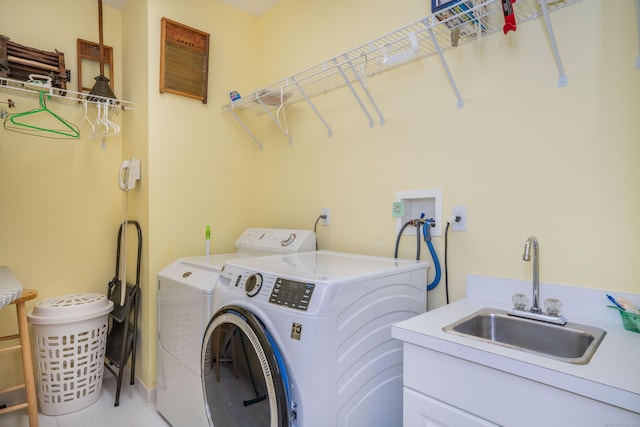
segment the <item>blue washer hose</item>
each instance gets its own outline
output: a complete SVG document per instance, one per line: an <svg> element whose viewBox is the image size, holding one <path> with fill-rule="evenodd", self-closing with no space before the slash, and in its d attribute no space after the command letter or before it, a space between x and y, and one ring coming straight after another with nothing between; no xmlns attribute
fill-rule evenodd
<svg viewBox="0 0 640 427"><path fill-rule="evenodd" d="M435 276L433 280L427 287L427 291L430 291L436 288L440 281L441 275L441 269L437 254L434 248L431 240L430 231L431 224L435 221L432 219L427 219L423 224L423 236L426 243L430 252L432 258L435 265Z"/></svg>

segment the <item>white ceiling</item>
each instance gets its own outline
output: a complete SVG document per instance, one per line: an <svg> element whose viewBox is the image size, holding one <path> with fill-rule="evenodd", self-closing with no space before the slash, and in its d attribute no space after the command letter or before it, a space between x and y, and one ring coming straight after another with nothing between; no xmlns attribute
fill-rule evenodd
<svg viewBox="0 0 640 427"><path fill-rule="evenodd" d="M272 8L279 0L222 0L223 2L235 7L255 16L259 16L263 14Z"/></svg>
<svg viewBox="0 0 640 427"><path fill-rule="evenodd" d="M119 9L124 9L125 6L127 2L127 0L103 0L103 4Z"/></svg>
<svg viewBox="0 0 640 427"><path fill-rule="evenodd" d="M246 12L252 15L259 16L271 9L279 0L222 0L223 2ZM128 0L103 0L103 4L119 9L124 9L125 6Z"/></svg>

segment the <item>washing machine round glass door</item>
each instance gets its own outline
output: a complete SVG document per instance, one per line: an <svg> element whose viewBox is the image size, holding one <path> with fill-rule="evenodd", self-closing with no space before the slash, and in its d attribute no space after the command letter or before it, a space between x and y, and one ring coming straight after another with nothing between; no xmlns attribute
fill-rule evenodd
<svg viewBox="0 0 640 427"><path fill-rule="evenodd" d="M266 427L289 427L292 416L289 406L289 386L284 363L276 344L263 324L254 314L243 308L236 306L227 306L220 309L211 320L205 332L202 350L202 380L206 412L211 426Z"/></svg>

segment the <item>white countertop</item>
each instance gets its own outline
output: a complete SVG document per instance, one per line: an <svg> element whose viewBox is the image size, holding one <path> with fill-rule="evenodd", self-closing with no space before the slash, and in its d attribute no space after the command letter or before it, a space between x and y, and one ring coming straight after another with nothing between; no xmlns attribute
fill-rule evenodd
<svg viewBox="0 0 640 427"><path fill-rule="evenodd" d="M605 292L541 284L541 299L562 294L562 301L573 300L569 307L576 306L575 302L583 300L585 307L598 307L583 314L568 311L564 313L570 322L598 327L608 331L589 364L578 365L478 340L444 332L442 328L485 307L510 310L510 295L531 284L477 276L469 276L467 298L396 324L392 329L392 336L400 340L555 387L632 411L640 413L640 379L638 368L640 357L640 334L624 330L618 312L607 308L607 301L603 297ZM631 295L631 299L638 306L637 295ZM491 290L489 283L499 283ZM629 294L612 293L629 298Z"/></svg>

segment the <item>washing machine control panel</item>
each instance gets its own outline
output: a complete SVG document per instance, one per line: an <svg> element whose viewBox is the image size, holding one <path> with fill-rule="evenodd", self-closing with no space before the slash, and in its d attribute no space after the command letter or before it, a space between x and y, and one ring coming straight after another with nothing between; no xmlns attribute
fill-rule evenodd
<svg viewBox="0 0 640 427"><path fill-rule="evenodd" d="M308 309L310 301L315 285L311 283L300 282L282 278L276 278L269 300L270 304L271 303L305 311Z"/></svg>

